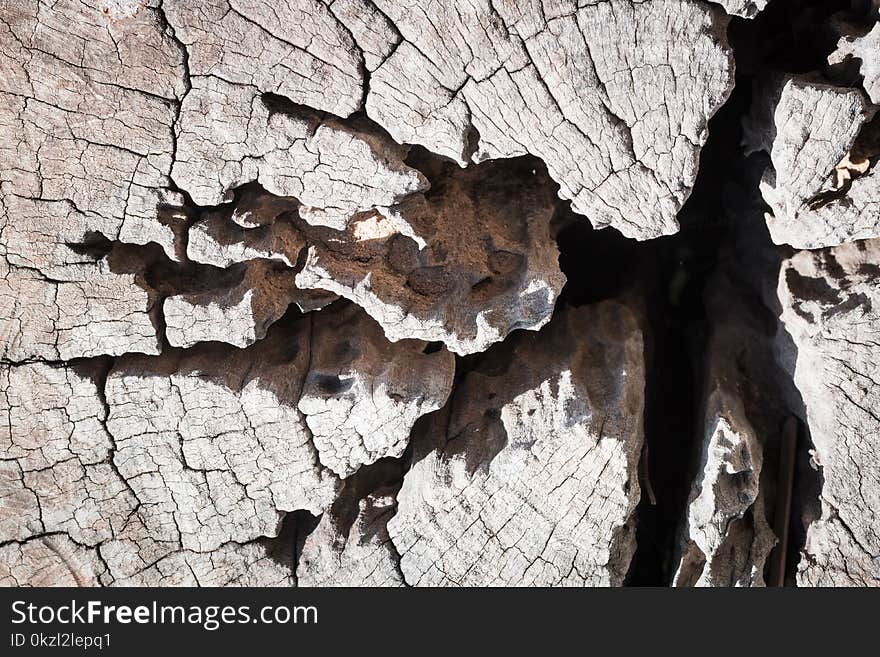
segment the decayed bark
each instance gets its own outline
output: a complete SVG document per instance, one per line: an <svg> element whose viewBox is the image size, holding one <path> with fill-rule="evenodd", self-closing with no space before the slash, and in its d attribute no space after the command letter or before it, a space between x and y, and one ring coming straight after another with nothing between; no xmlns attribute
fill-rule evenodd
<svg viewBox="0 0 880 657"><path fill-rule="evenodd" d="M550 225L554 207L548 179L525 165L513 168L487 165L467 170L449 170L440 177L431 193L414 199L398 210L398 221L409 228L397 231L387 220L370 216L356 223L342 239L334 234L309 246L302 270L297 275L296 282L301 288L326 290L355 301L382 325L388 339L414 338L444 342L449 350L462 354L481 352L516 328L538 329L548 321L565 279L558 268L558 252L552 240Z"/></svg>

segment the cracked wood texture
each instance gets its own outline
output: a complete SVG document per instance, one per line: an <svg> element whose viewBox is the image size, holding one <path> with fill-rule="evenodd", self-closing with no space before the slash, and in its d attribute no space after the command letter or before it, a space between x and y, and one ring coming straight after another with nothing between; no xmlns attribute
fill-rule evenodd
<svg viewBox="0 0 880 657"><path fill-rule="evenodd" d="M876 1L834 12L808 0L784 0L798 20L781 22L768 0L94 0L0 0L0 584L7 586L616 586L643 581L679 586L880 585L877 284L880 273L880 25ZM784 55L764 48L790 25L813 27L822 38ZM792 464L781 453L781 426L797 417L797 449ZM668 357L689 361L667 373L657 352L672 344L671 335L689 346ZM664 433L663 413L683 415L681 436ZM672 476L651 466L679 462Z"/></svg>
<svg viewBox="0 0 880 657"><path fill-rule="evenodd" d="M800 252L783 264L780 274L779 297L783 307L779 349L793 371L793 378L804 398L804 420L808 423L815 447L811 458L821 470L820 515L810 519L804 555L798 569L798 582L808 585L880 585L880 539L878 522L880 417L878 413L878 368L880 355L877 266L880 244L876 239L813 252Z"/></svg>
<svg viewBox="0 0 880 657"><path fill-rule="evenodd" d="M407 582L417 585L536 585L619 585L627 572L634 549L633 512L640 494L637 466L643 440L644 354L642 335L632 311L611 302L559 313L540 333L518 333L468 373L456 391L446 415L434 415L435 422L425 428L428 439L420 442L398 497L398 512L388 521L388 532L400 555L400 568ZM590 340L578 341L577 335L590 335Z"/></svg>

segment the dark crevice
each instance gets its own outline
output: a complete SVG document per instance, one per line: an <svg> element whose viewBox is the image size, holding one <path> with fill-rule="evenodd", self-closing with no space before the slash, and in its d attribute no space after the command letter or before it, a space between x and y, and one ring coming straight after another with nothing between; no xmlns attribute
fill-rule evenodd
<svg viewBox="0 0 880 657"><path fill-rule="evenodd" d="M310 120L316 124L320 123L334 116L327 113L296 102L285 96L269 92L265 92L260 95L260 99L268 111L270 116L274 114L290 115L299 118Z"/></svg>
<svg viewBox="0 0 880 657"><path fill-rule="evenodd" d="M644 494L637 510L637 548L626 583L633 586L666 586L671 580L677 528L684 512L690 485L695 447L699 439L694 421L694 410L699 399L698 380L695 367L701 356L706 321L701 296L701 270L712 255L714 246L707 240L703 230L693 230L683 227L679 236L661 239L656 254L648 262L640 285L644 296L645 324L648 328L645 337L646 384L644 421L647 465L643 465L643 478L649 482L656 503Z"/></svg>
<svg viewBox="0 0 880 657"><path fill-rule="evenodd" d="M780 544L769 554L764 575L769 585L796 586L795 575L806 540L806 529L819 515L823 472L811 459L812 444L803 401L791 378L797 354L793 343L776 320L780 311L773 289L782 260L792 255L793 249L773 246L766 224L761 217L768 207L752 207L741 215L751 219L734 224L732 233L734 260L726 269L737 272L742 291L732 300L747 310L744 321L753 321L757 327L769 316L776 322L771 335L776 344L766 343L743 348L751 353L751 362L745 361L743 379L748 383L744 391L745 409L750 421L763 439L764 459L761 483L768 520L771 526L786 526L779 516L785 511L778 506L786 499L786 487L791 485L791 504L785 555L779 555ZM737 62L737 92L747 99L758 74L769 71L823 75L839 84L858 85L861 81L851 74L848 80L827 66L827 58L835 48L842 27L849 20L864 17L869 9L868 3L846 1L776 0L750 24L733 20L730 31ZM732 168L746 172L732 178L731 188L739 191L737 198L753 198L755 204L761 204L752 160L735 154L743 163ZM818 281L789 281L800 287L807 298L812 294L825 295L829 293ZM786 449L784 426L796 417L793 456ZM746 299L762 297L768 300L766 309L746 306ZM792 480L786 480L787 460L794 459ZM784 573L777 572L779 563L784 564ZM727 207L736 207L735 202L726 200ZM871 143L867 136L861 143Z"/></svg>
<svg viewBox="0 0 880 657"><path fill-rule="evenodd" d="M627 239L614 229L595 230L582 218L563 214L562 226L558 236L561 268L568 281L557 303L577 306L614 298L625 298L640 311L646 346L645 438L647 443L647 468L642 467L642 499L637 510L637 550L625 585L663 585L667 583L674 536L688 488L687 467L694 438L692 423L695 391L691 352L697 325L702 319L699 280L712 253L704 226L684 225L677 235L641 242ZM652 504L646 491L651 488L657 504Z"/></svg>
<svg viewBox="0 0 880 657"><path fill-rule="evenodd" d="M113 242L101 233L92 231L85 234L80 242L74 243L66 243L65 246L78 255L84 256L92 260L98 261L109 254L113 247Z"/></svg>
<svg viewBox="0 0 880 657"><path fill-rule="evenodd" d="M403 475L403 459L387 457L378 460L373 463L362 467L353 474L344 480L342 488L339 495L331 507L330 512L336 524L339 534L347 540L359 512L359 502L378 490L389 489L396 493L402 483Z"/></svg>
<svg viewBox="0 0 880 657"><path fill-rule="evenodd" d="M288 546L289 552L286 556L290 556L287 564L280 560L281 565L291 565L294 586L299 586L297 570L305 541L308 535L312 533L320 521L321 516L313 516L308 510L298 510L285 515L282 525L282 534L285 538L284 544Z"/></svg>
<svg viewBox="0 0 880 657"><path fill-rule="evenodd" d="M701 153L699 172L691 194L678 216L682 228L677 235L637 245L576 225L560 233L560 262L570 281L564 295L569 302L584 303L623 293L630 285L643 300L646 319L646 411L647 475L656 497L656 505L644 493L637 511L637 550L625 584L667 586L682 555L680 543L687 506L702 447L706 379L711 335L734 322L745 336L759 335L755 344L742 344L743 403L749 420L762 436L765 462L761 482L769 523L774 523L781 427L786 416L804 417L802 400L785 370L775 362L773 345L778 325L778 311L763 300L774 285L782 259L792 251L773 245L762 215L767 209L757 190L763 163L759 156L745 157L741 145L741 118L749 112L754 76L772 70L799 73L825 70L827 58L839 36L830 23L832 15L850 8L850 2L774 1L755 20L731 19L728 34L737 62L736 84L728 101L709 122L709 138ZM791 584L805 537L805 524L817 511L822 474L809 464L810 439L803 426L797 444L785 582Z"/></svg>
<svg viewBox="0 0 880 657"><path fill-rule="evenodd" d="M827 57L834 48L839 37L831 18L836 15L847 15L853 4L850 0L772 0L761 13L751 20L732 18L727 34L734 51L739 87L746 77L750 77L760 72L783 71L790 73L805 73L824 70L827 65Z"/></svg>

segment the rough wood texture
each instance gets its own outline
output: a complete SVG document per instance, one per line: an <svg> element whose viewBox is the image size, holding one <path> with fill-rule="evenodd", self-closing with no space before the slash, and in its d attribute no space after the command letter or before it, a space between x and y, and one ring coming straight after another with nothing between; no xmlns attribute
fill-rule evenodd
<svg viewBox="0 0 880 657"><path fill-rule="evenodd" d="M304 289L324 289L347 298L363 307L383 328L388 339L414 338L445 343L449 350L464 355L484 350L516 328L538 329L548 321L565 280L558 268L558 255L549 226L555 210L549 181L525 162L516 167L485 165L466 170L448 169L436 180L434 190L400 208L398 220L409 227L406 231L396 230L381 218L365 218L341 238L333 236L311 245L296 283Z"/></svg>
<svg viewBox="0 0 880 657"><path fill-rule="evenodd" d="M366 111L398 141L418 144L462 163L531 154L544 160L564 199L571 199L575 210L589 217L596 226L612 225L628 236L643 239L676 232L675 213L686 198L695 176L698 152L706 137L706 122L731 90L733 66L726 43L723 16L702 3L669 1L642 3L615 0L573 7L557 2L546 8L540 3L435 0L431 2L376 2L401 32L403 41L380 67L371 74Z"/></svg>
<svg viewBox="0 0 880 657"><path fill-rule="evenodd" d="M877 126L866 123L873 112L860 89L833 86L805 79L773 77L757 88L750 149L768 151L771 161L760 187L772 213L768 215L768 225L774 242L809 249L836 245L850 241L880 236L880 174L874 166L880 147L876 134Z"/></svg>
<svg viewBox="0 0 880 657"><path fill-rule="evenodd" d="M878 514L880 507L880 453L877 448L880 437L880 419L877 412L878 389L877 374L880 363L880 326L877 269L880 241L871 240L815 252L800 252L782 265L779 283L783 327L779 337L781 357L791 371L803 401L814 447L813 460L823 479L820 495L821 515L810 523L804 553L798 569L798 581L805 585L849 585L860 586L880 584L880 542Z"/></svg>
<svg viewBox="0 0 880 657"><path fill-rule="evenodd" d="M596 585L880 584L880 481L877 477L877 288L880 271L880 27L877 1L840 6L815 0L400 0L0 0L0 584L109 586ZM799 417L787 457L780 456L781 426Z"/></svg>
<svg viewBox="0 0 880 657"><path fill-rule="evenodd" d="M418 585L620 585L635 549L633 512L640 495L637 466L643 438L644 362L642 336L631 310L613 303L563 311L538 334L520 333L489 355L480 367L468 373L452 399L447 417L436 415L436 424L428 427L426 439L417 444L413 464L398 495L399 510L388 523L388 532L399 552L401 569L408 584ZM590 335L590 342L577 344L576 335Z"/></svg>
<svg viewBox="0 0 880 657"><path fill-rule="evenodd" d="M740 325L733 330L721 328L709 343L710 356L705 380L704 419L697 432L704 437L684 523L682 553L674 581L676 586L763 586L766 560L777 539L768 523L764 488L761 484L764 461L764 444L768 437L757 432L746 410L744 396L748 382L742 380L742 362L754 357L738 354L744 333L754 340L759 338Z"/></svg>

